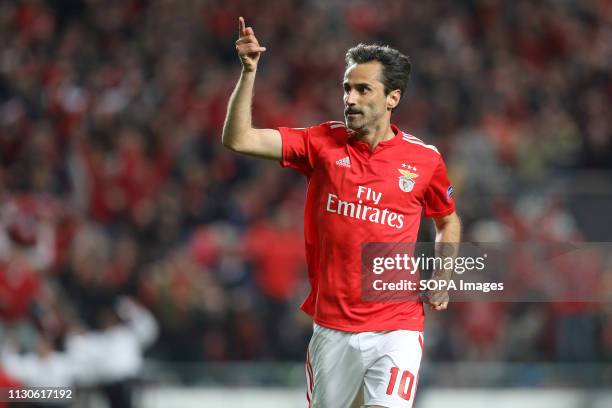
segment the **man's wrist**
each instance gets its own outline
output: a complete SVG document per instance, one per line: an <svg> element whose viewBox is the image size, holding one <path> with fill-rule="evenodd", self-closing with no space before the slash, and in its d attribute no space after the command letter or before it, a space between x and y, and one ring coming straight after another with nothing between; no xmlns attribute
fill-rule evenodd
<svg viewBox="0 0 612 408"><path fill-rule="evenodd" d="M426 292L424 297L427 302L448 302L449 300L449 294L447 290L444 290L441 289L437 290L430 290Z"/></svg>
<svg viewBox="0 0 612 408"><path fill-rule="evenodd" d="M250 75L255 75L255 74L257 70L257 66L256 66L253 68L247 68L243 66L242 70L242 74L243 76Z"/></svg>

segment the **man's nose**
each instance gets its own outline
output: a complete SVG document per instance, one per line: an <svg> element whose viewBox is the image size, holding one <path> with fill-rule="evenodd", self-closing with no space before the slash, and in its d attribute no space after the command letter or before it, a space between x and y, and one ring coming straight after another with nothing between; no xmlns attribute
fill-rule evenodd
<svg viewBox="0 0 612 408"><path fill-rule="evenodd" d="M352 90L351 90L345 93L345 104L348 106L352 106L356 104L357 98L358 96L356 91Z"/></svg>

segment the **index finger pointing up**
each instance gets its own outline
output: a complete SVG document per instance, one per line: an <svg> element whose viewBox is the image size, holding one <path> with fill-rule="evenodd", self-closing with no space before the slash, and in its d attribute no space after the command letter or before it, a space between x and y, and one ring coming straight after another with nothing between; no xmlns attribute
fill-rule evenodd
<svg viewBox="0 0 612 408"><path fill-rule="evenodd" d="M239 37L242 37L246 35L245 28L245 22L243 17L239 17Z"/></svg>

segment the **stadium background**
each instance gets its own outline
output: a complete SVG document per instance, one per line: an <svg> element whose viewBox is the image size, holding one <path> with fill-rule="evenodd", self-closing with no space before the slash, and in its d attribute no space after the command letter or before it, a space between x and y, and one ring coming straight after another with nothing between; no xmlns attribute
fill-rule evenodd
<svg viewBox="0 0 612 408"><path fill-rule="evenodd" d="M49 382L78 386L80 406L103 407L109 395L117 408L131 391L134 406L172 406L163 396L183 398L180 406L212 406L216 394L228 406L304 406L303 362L312 322L297 309L306 292L302 229L305 180L273 163L241 157L221 148L220 137L228 97L240 73L234 50L238 15L244 16L268 50L261 59L253 108L256 127L305 126L342 118L342 78L345 50L358 42L381 42L397 47L412 57L413 73L408 91L392 120L407 131L437 146L446 158L468 241L605 242L612 238L612 114L612 2L607 0L563 1L382 1L296 0L224 1L120 0L7 0L0 2L0 333L2 345L2 384ZM497 404L516 404L531 391L550 391L538 406L598 406L597 391L612 386L612 309L609 303L454 303L446 313L428 317L425 358L420 383L420 406L437 407L449 399L459 405L462 391L469 401L494 396ZM88 381L74 377L70 336L101 335L130 322L116 300L127 295L149 309L156 321L130 355L114 354L101 343L92 353L119 365L122 357L133 362L126 371L91 373ZM590 267L610 272L612 265L594 256ZM431 222L422 221L422 239L432 239ZM250 403L230 402L245 390ZM526 258L518 266L537 273ZM611 284L601 287L612 298Z"/></svg>

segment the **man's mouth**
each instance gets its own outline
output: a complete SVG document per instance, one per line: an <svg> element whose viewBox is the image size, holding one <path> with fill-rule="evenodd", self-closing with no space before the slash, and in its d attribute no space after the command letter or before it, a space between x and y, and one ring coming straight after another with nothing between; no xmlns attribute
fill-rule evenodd
<svg viewBox="0 0 612 408"><path fill-rule="evenodd" d="M348 116L353 116L361 114L361 112L353 111L347 111L344 113Z"/></svg>

